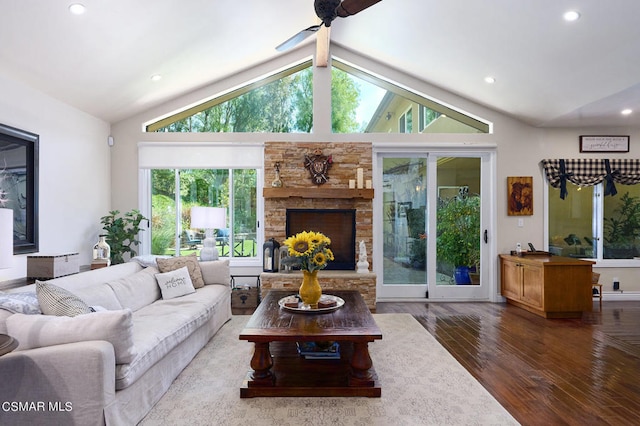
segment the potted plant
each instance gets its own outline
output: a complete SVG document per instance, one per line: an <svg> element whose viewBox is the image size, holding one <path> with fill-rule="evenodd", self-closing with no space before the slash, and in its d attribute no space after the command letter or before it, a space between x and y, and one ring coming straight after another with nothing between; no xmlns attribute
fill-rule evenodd
<svg viewBox="0 0 640 426"><path fill-rule="evenodd" d="M437 212L437 258L439 264L444 263L455 267L454 275L456 284L471 284L468 267L477 266L480 260L480 197L476 195L466 195L462 194L447 200L441 200Z"/></svg>
<svg viewBox="0 0 640 426"><path fill-rule="evenodd" d="M137 238L137 234L144 229L139 226L143 220L147 220L139 211L135 209L120 216L120 210L109 211L109 215L101 217L101 222L106 233L106 238L111 250L111 264L117 264L124 263L124 256L127 252L131 256L135 256L136 252L131 246L137 246L140 242Z"/></svg>
<svg viewBox="0 0 640 426"><path fill-rule="evenodd" d="M614 211L611 217L604 218L605 236L604 235L605 243L604 249L605 258L633 258L636 254L636 244L640 235L640 197L631 196L628 191L620 198L618 207Z"/></svg>

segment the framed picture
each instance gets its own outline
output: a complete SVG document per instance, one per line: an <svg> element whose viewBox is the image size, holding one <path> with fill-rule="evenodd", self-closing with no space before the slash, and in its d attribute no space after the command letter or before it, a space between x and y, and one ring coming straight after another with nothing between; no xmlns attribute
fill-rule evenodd
<svg viewBox="0 0 640 426"><path fill-rule="evenodd" d="M507 211L509 216L529 215L533 215L533 177L507 177L507 183L508 207Z"/></svg>
<svg viewBox="0 0 640 426"><path fill-rule="evenodd" d="M630 136L604 136L586 135L584 136L580 136L580 152L588 153L589 152L601 153L614 152L629 152L629 148Z"/></svg>
<svg viewBox="0 0 640 426"><path fill-rule="evenodd" d="M38 160L39 136L28 132L0 124L0 207L13 210L13 216L14 220L13 229L14 254L33 253L38 251Z"/></svg>

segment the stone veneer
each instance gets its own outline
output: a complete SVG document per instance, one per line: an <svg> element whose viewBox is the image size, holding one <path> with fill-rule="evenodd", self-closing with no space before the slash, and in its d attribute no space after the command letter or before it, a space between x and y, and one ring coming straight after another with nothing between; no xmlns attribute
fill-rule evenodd
<svg viewBox="0 0 640 426"><path fill-rule="evenodd" d="M280 162L280 176L284 188L308 189L310 194L316 189L333 189L348 190L349 180L356 179L356 168L363 168L365 181L372 178L372 143L329 142L325 143L313 142L266 142L264 149L264 187L269 188L275 177L275 164ZM311 209L356 209L356 249L360 240L365 242L371 271L372 264L373 236L372 222L373 218L373 204L371 199L357 198L318 198L287 197L283 198L264 198L265 220L264 226L265 240L273 238L281 244L286 238L286 208ZM304 155L313 155L316 149L321 149L323 155L332 156L333 163L328 172L328 181L321 185L316 185L311 181L309 171L304 168ZM375 274L358 274L348 271L342 271L351 277L359 275L368 276L369 282L360 290L370 308L375 308ZM336 277L330 288L338 289L355 288L347 283L337 284L341 277ZM270 288L270 278L266 277L262 281L264 291ZM300 279L295 282L296 287L301 283L301 273ZM293 278L295 274L278 274L279 275L288 275ZM332 271L321 271L323 275ZM365 278L358 276L358 281Z"/></svg>

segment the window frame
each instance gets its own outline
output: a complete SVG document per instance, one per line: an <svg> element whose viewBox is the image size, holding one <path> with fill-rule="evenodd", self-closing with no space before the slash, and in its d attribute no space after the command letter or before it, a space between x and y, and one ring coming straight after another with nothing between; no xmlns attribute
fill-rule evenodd
<svg viewBox="0 0 640 426"><path fill-rule="evenodd" d="M141 213L146 217L151 217L152 194L151 169L226 169L230 170L239 169L256 169L256 240L257 248L255 257L228 257L232 266L245 267L262 267L259 254L264 242L264 230L261 222L264 215L264 199L261 195L261 185L264 181L263 143L239 142L226 142L222 143L212 142L199 143L191 142L138 142L138 203ZM140 243L138 255L151 255L151 239L150 224L147 224L149 232L140 232L139 237ZM244 148L244 156L233 155L233 149ZM229 226L233 226L232 218L228 216ZM232 184L228 190L233 191Z"/></svg>
<svg viewBox="0 0 640 426"><path fill-rule="evenodd" d="M593 201L592 224L595 235L596 247L596 257L589 258L587 257L581 259L595 262L595 267L612 268L640 267L640 259L607 259L603 258L604 238L604 184L600 183L593 186L594 191L593 196ZM550 184L545 175L544 171L542 171L543 184L543 193L546 204L544 211L544 248L548 251L550 246L549 235L550 218L549 213L549 198L551 193L549 189ZM567 185L574 185L568 182Z"/></svg>

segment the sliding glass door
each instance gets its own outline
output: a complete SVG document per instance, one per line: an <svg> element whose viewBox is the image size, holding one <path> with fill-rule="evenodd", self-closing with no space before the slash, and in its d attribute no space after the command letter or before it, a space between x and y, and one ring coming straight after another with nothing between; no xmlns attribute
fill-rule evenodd
<svg viewBox="0 0 640 426"><path fill-rule="evenodd" d="M423 153L414 155L387 153L379 153L377 160L378 174L381 180L382 191L376 229L378 242L382 240L381 255L376 257L378 276L378 298L422 298L446 300L487 300L490 296L489 274L490 270L489 231L490 203L484 199L485 192L489 195L490 155L471 153Z"/></svg>

